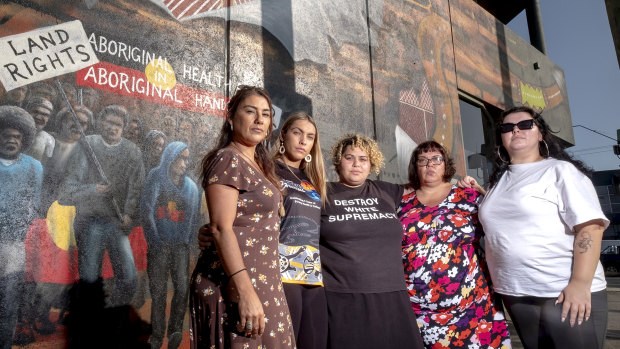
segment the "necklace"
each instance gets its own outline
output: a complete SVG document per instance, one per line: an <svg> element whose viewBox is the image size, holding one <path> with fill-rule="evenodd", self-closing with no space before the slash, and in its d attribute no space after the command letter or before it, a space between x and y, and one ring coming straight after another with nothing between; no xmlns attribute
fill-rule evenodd
<svg viewBox="0 0 620 349"><path fill-rule="evenodd" d="M344 182L338 182L341 184L349 188L357 188L363 185L365 182L361 184L357 185L354 186L343 183Z"/></svg>
<svg viewBox="0 0 620 349"><path fill-rule="evenodd" d="M289 165L284 162L283 163L287 168L292 175L299 181L300 184L302 181L291 169Z"/></svg>
<svg viewBox="0 0 620 349"><path fill-rule="evenodd" d="M264 177L265 175L261 169L261 168L256 162L256 161L251 159L242 152L240 148L236 146L232 141L230 145L237 150L238 153L247 160L249 161L248 163L256 170L262 174ZM278 204L278 212L281 218L285 215L285 211L283 203L283 199L280 195L280 200ZM276 185L276 187L279 191L278 187ZM251 165L254 164L255 166Z"/></svg>
<svg viewBox="0 0 620 349"><path fill-rule="evenodd" d="M262 168L257 164L255 160L251 159L243 153L241 149L238 147L232 142L231 141L230 145L237 150L239 154L247 160L248 160L248 163L258 171L261 173L264 172L260 169Z"/></svg>

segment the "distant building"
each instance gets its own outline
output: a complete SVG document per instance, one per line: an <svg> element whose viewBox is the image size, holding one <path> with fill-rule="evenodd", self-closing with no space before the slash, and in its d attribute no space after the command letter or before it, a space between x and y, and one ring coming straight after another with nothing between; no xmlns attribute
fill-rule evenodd
<svg viewBox="0 0 620 349"><path fill-rule="evenodd" d="M592 180L598 195L602 209L610 221L610 226L605 230L603 239L610 240L620 239L620 170L609 170L607 171L597 171L593 173Z"/></svg>

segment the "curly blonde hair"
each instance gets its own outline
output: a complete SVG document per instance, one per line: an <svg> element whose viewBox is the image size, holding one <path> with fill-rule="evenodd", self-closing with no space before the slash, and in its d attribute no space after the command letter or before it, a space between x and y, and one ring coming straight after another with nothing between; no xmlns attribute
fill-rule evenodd
<svg viewBox="0 0 620 349"><path fill-rule="evenodd" d="M338 173L338 167L341 162L343 153L349 145L350 146L359 148L363 150L368 154L371 165L371 171L378 175L380 171L380 169L384 167L384 157L380 150L376 141L369 137L361 134L346 134L337 140L336 144L332 147L330 152L336 172Z"/></svg>

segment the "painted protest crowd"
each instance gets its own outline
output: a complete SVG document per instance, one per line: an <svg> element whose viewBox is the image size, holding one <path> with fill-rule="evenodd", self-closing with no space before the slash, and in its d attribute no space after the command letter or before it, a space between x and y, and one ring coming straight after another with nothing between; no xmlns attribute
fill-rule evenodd
<svg viewBox="0 0 620 349"><path fill-rule="evenodd" d="M68 108L64 97L50 80L11 90L1 97L0 125L2 135L0 176L3 184L0 219L1 234L0 261L2 265L1 328L2 348L9 347L15 330L15 344L28 344L43 336L58 333L58 326L67 323L70 309L96 307L91 296L106 289L105 307L117 308L131 304L135 308L141 308L150 293L152 317L152 338L163 337L166 329L166 302L168 275L173 278L175 293L169 328L180 332L186 309L191 250L199 224L204 223L200 215L200 192L194 180L187 176L191 174L189 149L195 131L206 134L206 127L195 129L188 119L166 114L156 129L148 129L144 121L130 114L124 106L117 104L99 106L99 91L62 82L63 91L73 107ZM70 301L72 293L78 283L82 289L74 301ZM80 142L84 136L88 144Z"/></svg>
<svg viewBox="0 0 620 349"><path fill-rule="evenodd" d="M76 348L159 347L178 348L188 336L191 348L511 348L511 340L503 310L508 311L525 348L603 348L607 313L606 284L598 258L603 229L610 223L602 212L585 167L565 154L540 114L527 106L505 110L496 129L497 167L486 190L471 178L456 173L454 162L445 146L431 139L417 145L410 158L407 184L401 185L368 178L379 173L385 161L376 141L362 134L344 134L329 148L330 164L324 164L318 129L313 117L302 111L288 115L278 131L274 129L273 106L268 92L259 87L239 86L229 101L226 118L217 137L207 137L210 128L199 121L174 115L139 118L122 105L102 103L97 91L63 83L61 93L51 82L39 82L3 94L0 109L0 348L27 344L66 327L67 346ZM150 301L150 328L132 328L126 319ZM328 183L325 168L332 165L339 180ZM145 341L128 342L127 328L137 336L144 331ZM189 309L190 321L184 332L184 316Z"/></svg>

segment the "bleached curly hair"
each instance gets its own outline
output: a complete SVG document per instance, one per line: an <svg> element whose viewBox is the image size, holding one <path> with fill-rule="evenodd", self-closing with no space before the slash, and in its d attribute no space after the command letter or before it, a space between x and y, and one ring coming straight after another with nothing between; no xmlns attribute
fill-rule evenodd
<svg viewBox="0 0 620 349"><path fill-rule="evenodd" d="M333 160L333 164L337 173L338 173L338 168L341 162L343 153L349 145L350 146L359 148L363 150L368 154L371 166L371 171L378 175L380 171L380 169L384 167L384 157L380 150L376 141L369 137L361 134L346 134L341 137L331 149L330 154Z"/></svg>

